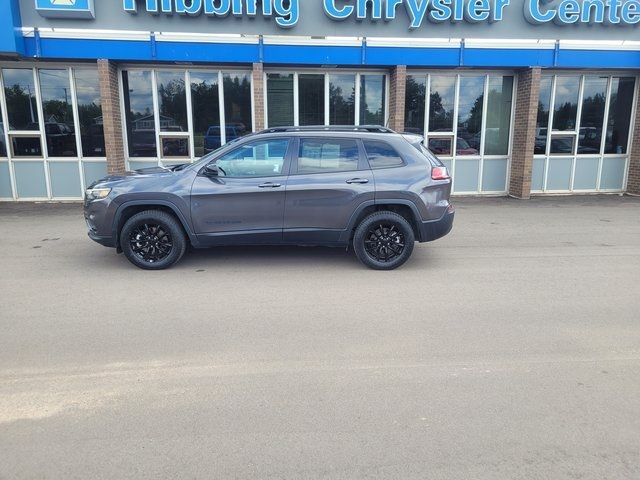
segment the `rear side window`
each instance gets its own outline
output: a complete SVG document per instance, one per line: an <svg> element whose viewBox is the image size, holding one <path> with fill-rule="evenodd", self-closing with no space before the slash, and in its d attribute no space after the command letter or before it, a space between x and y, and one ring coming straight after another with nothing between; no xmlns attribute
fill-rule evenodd
<svg viewBox="0 0 640 480"><path fill-rule="evenodd" d="M363 141L369 164L372 169L378 169L402 166L404 163L400 155L392 146L385 142L374 140L365 140Z"/></svg>
<svg viewBox="0 0 640 480"><path fill-rule="evenodd" d="M327 173L358 170L359 156L358 146L356 140L346 139L301 139L300 143L298 161L298 174Z"/></svg>

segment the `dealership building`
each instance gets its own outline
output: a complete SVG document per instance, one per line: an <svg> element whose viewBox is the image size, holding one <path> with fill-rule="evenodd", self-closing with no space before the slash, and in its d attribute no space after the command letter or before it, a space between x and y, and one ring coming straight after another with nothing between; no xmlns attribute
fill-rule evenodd
<svg viewBox="0 0 640 480"><path fill-rule="evenodd" d="M108 174L147 167L190 162L240 136L276 126L354 125L383 124L394 130L420 134L451 171L456 195L510 195L520 198L557 193L640 193L639 74L640 68L640 0L6 0L0 23L0 201L79 200L88 184Z"/></svg>

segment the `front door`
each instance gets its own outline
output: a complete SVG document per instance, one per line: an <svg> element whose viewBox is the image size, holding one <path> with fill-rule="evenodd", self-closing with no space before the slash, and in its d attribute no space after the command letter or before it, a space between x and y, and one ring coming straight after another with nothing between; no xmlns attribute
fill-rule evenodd
<svg viewBox="0 0 640 480"><path fill-rule="evenodd" d="M191 198L191 211L193 225L201 241L206 244L241 243L261 243L280 242L282 238L283 219L286 181L289 166L288 155L290 138L276 138L255 140L237 147L212 161L218 168L219 173L217 177L198 175L193 184Z"/></svg>
<svg viewBox="0 0 640 480"><path fill-rule="evenodd" d="M349 224L353 214L362 203L374 200L375 191L374 178L366 159L360 152L358 140L351 138L317 137L299 138L296 159L287 183L284 226L284 241L295 243L322 243L337 242Z"/></svg>

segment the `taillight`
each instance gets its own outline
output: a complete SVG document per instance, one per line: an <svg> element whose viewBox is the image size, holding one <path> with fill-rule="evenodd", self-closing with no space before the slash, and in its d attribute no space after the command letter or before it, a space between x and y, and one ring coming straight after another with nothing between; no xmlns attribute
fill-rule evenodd
<svg viewBox="0 0 640 480"><path fill-rule="evenodd" d="M447 168L443 166L437 166L432 168L431 176L433 180L447 180L451 178L449 174L448 173Z"/></svg>

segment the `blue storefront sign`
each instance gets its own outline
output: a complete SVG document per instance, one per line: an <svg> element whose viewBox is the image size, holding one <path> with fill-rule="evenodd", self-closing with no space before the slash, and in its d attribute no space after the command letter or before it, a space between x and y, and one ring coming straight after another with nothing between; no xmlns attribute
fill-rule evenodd
<svg viewBox="0 0 640 480"><path fill-rule="evenodd" d="M51 18L75 18L80 19L95 18L93 0L36 0L36 10L41 16Z"/></svg>

